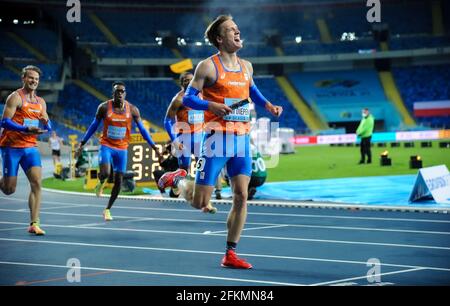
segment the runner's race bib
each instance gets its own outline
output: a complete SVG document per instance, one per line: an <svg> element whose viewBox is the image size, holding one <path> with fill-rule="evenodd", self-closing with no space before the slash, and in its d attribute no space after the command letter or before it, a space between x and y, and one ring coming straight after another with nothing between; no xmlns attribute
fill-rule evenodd
<svg viewBox="0 0 450 306"><path fill-rule="evenodd" d="M24 119L23 126L30 127L39 127L39 120L35 119Z"/></svg>
<svg viewBox="0 0 450 306"><path fill-rule="evenodd" d="M236 109L231 112L230 114L223 117L224 120L232 121L249 122L250 120L250 112L249 105L247 102L247 104ZM233 104L234 103L241 101L241 99L231 98L225 98L224 100L226 105L229 106Z"/></svg>
<svg viewBox="0 0 450 306"><path fill-rule="evenodd" d="M125 137L126 131L126 127L122 127L112 126L110 125L108 128L107 133L107 137L111 139L118 140L124 139Z"/></svg>
<svg viewBox="0 0 450 306"><path fill-rule="evenodd" d="M195 110L189 110L188 113L188 123L190 124L194 124L203 123L204 121L204 113L203 111Z"/></svg>

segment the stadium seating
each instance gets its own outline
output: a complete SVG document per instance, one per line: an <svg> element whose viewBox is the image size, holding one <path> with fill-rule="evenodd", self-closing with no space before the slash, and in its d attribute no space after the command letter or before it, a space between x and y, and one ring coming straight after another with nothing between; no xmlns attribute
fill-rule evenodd
<svg viewBox="0 0 450 306"><path fill-rule="evenodd" d="M435 48L447 46L450 46L450 36L440 36L418 35L414 35L412 36L406 36L392 37L389 42L389 46L390 50L403 50L414 49L431 48Z"/></svg>
<svg viewBox="0 0 450 306"><path fill-rule="evenodd" d="M258 117L270 117L272 121L280 122L280 127L286 127L294 129L296 133L305 133L306 129L307 129L306 125L301 118L295 108L294 108L278 85L274 77L269 76L267 77L258 77L254 79L255 83L266 98L274 104L279 105L283 107L283 112L281 116L277 119L271 116L266 110L259 106L256 106L256 110Z"/></svg>
<svg viewBox="0 0 450 306"><path fill-rule="evenodd" d="M96 43L100 42L106 43L107 41L103 34L93 23L85 10L81 10L81 22L77 22L71 23L67 22L66 15L67 12L66 9L47 9L48 13L61 25L63 29L74 41L81 42L87 42Z"/></svg>
<svg viewBox="0 0 450 306"><path fill-rule="evenodd" d="M322 119L330 123L338 123L344 125L345 122L359 122L361 118L361 109L367 107L379 122L383 121L385 130L392 130L398 128L400 124L400 116L392 104L387 99L376 71L371 69L362 69L358 70L326 71L293 73L289 74L289 78L294 86L306 101L316 112Z"/></svg>
<svg viewBox="0 0 450 306"><path fill-rule="evenodd" d="M32 54L26 49L21 46L9 36L7 35L6 31L0 31L0 39L2 42L0 45L0 54L7 58L26 60L34 60L35 56Z"/></svg>
<svg viewBox="0 0 450 306"><path fill-rule="evenodd" d="M58 38L55 32L47 29L36 27L23 27L21 28L14 29L14 32L35 48L40 51L50 60L56 60L57 56L57 52Z"/></svg>
<svg viewBox="0 0 450 306"><path fill-rule="evenodd" d="M280 35L286 55L301 55L370 52L380 49L377 43L373 40L372 25L366 21L367 6L350 5L328 7L317 11L310 8L303 9L294 5L292 10L287 8L255 9L250 14L245 10L231 9L226 12L232 14L239 26L245 47L239 54L243 57L257 57L276 56L274 49L267 44L268 38L273 35ZM60 9L50 9L51 14L74 40L80 42L89 42L98 56L102 58L175 58L169 48L178 48L184 57L201 58L211 55L215 50L210 46L204 44L204 32L207 24L217 15L217 11L194 11L184 15L178 11L169 9L143 10L128 8L124 11L111 6L104 9L94 9L93 12L122 43L120 47L111 45L93 22L87 12L82 12L82 23L68 23L65 19L65 11ZM391 38L390 49L395 50L428 47L440 47L449 43L448 37L435 37L409 36L419 34L431 35L431 9L429 3L415 3L406 5L387 3L383 6L383 23L388 24ZM320 42L321 37L317 23L318 18L325 19L334 43L326 44ZM157 46L155 38L168 35L185 39L186 45L178 45L174 42L168 47ZM340 42L343 32L355 33L357 40ZM302 43L295 44L295 37L302 37ZM448 23L448 18L444 18L444 22ZM196 42L204 45L199 47ZM443 5L446 10L448 5Z"/></svg>
<svg viewBox="0 0 450 306"><path fill-rule="evenodd" d="M42 81L50 82L55 81L60 81L61 79L61 72L62 74L61 68L62 70L61 65L57 64L44 64L41 63L36 65L42 70L41 82Z"/></svg>
<svg viewBox="0 0 450 306"><path fill-rule="evenodd" d="M9 69L4 66L0 64L0 81L5 81L18 80L19 78L19 76L15 73Z"/></svg>
<svg viewBox="0 0 450 306"><path fill-rule="evenodd" d="M163 126L163 121L167 108L173 97L180 89L172 79L154 79L152 80L124 80L127 90L127 94L126 99L135 105L140 109L141 116L160 126ZM98 89L107 96L111 96L111 89L112 81L108 81L91 78L86 78L84 80Z"/></svg>
<svg viewBox="0 0 450 306"><path fill-rule="evenodd" d="M119 46L104 45L100 46L95 46L92 48L98 57L103 58L174 58L174 54L168 48L161 46L156 45L140 46Z"/></svg>
<svg viewBox="0 0 450 306"><path fill-rule="evenodd" d="M57 64L50 64L38 63L34 64L41 69L42 73L40 81L50 82L61 81L61 65ZM16 73L2 65L0 65L0 80L9 81L20 81L20 75ZM19 64L15 64L14 67L20 71L25 65L23 64L19 66Z"/></svg>
<svg viewBox="0 0 450 306"><path fill-rule="evenodd" d="M177 37L189 37L194 40L203 40L203 32L202 13L191 12L190 14L181 14L176 12L164 11L147 11L143 12L135 11L131 14L126 14L116 11L103 11L96 14L118 38L123 44L132 43L155 43L155 37L161 37L161 33L169 33ZM197 27L191 25L201 25Z"/></svg>
<svg viewBox="0 0 450 306"><path fill-rule="evenodd" d="M87 127L91 122L95 115L98 106L101 101L100 101L90 94L74 84L66 84L63 91L59 94L58 105L63 111L63 117L68 120L72 122L73 125L77 125Z"/></svg>
<svg viewBox="0 0 450 306"><path fill-rule="evenodd" d="M422 102L444 100L450 100L450 65L446 65L428 66L418 66L399 68L394 68L393 71L396 83L399 89L406 106L412 115L414 102ZM450 121L448 117L431 117L425 118L421 117L415 119L420 123L426 126L435 127L443 127L450 128Z"/></svg>
<svg viewBox="0 0 450 306"><path fill-rule="evenodd" d="M347 7L337 8L330 11L329 9L325 14L328 27L332 35L335 40L340 40L344 32L349 33L355 33L356 37L360 38L363 37L371 37L371 24L367 22L366 18L367 8L361 5L357 7Z"/></svg>
<svg viewBox="0 0 450 306"><path fill-rule="evenodd" d="M374 52L375 52L379 49L375 41L366 39L362 40L348 41L326 44L315 42L303 42L299 44L292 42L284 45L283 49L286 55L313 55L324 54L347 53Z"/></svg>
<svg viewBox="0 0 450 306"><path fill-rule="evenodd" d="M183 56L187 58L205 58L210 56L213 54L217 53L217 50L212 46L206 45L198 46L194 44L178 47Z"/></svg>

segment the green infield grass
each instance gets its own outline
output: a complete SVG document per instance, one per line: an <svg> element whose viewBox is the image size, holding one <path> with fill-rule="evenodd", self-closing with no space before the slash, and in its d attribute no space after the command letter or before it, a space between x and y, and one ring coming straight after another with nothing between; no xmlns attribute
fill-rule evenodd
<svg viewBox="0 0 450 306"><path fill-rule="evenodd" d="M444 164L450 169L450 148L439 148L439 141L434 141L431 148L422 148L419 142L415 142L413 148L405 148L403 143L398 147L390 147L389 143L386 147L378 147L376 143L372 148L372 163L359 165L360 153L358 146L349 147L345 146L331 146L327 145L311 146L303 146L297 147L295 154L289 154L281 155L278 165L275 168L267 169L268 173L267 181L271 182L280 181L305 180L348 177L375 176L381 176L407 174L416 174L419 169L410 169L409 164L410 156L415 155L421 156L423 163L423 167L427 167ZM380 154L386 150L392 161L392 166L380 166Z"/></svg>

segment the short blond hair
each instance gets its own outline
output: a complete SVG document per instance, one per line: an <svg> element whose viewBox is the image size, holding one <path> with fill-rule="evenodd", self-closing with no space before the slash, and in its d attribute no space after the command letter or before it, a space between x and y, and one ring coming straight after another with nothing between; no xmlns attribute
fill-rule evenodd
<svg viewBox="0 0 450 306"><path fill-rule="evenodd" d="M27 66L23 68L21 74L22 78L26 76L27 71L29 71L29 70L37 72L41 77L42 73L41 69L36 66L32 65L27 65Z"/></svg>
<svg viewBox="0 0 450 306"><path fill-rule="evenodd" d="M209 41L211 43L217 48L219 48L218 42L217 41L217 37L221 35L219 29L221 24L226 21L231 20L234 18L230 15L219 15L207 28L205 32L205 36Z"/></svg>

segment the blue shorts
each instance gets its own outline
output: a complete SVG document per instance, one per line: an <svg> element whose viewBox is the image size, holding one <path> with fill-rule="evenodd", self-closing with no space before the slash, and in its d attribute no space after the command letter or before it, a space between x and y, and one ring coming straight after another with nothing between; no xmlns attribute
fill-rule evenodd
<svg viewBox="0 0 450 306"><path fill-rule="evenodd" d="M216 134L204 134L201 146L201 155L196 164L196 184L214 186L218 176L226 164L228 176L231 178L238 175L245 175L249 177L251 176L252 168L252 161L250 149L250 140L249 135L240 135L215 133Z"/></svg>
<svg viewBox="0 0 450 306"><path fill-rule="evenodd" d="M106 164L111 164L112 162L113 166L114 172L119 173L124 173L126 172L127 162L127 154L128 150L115 149L107 146L101 145L99 151L99 165Z"/></svg>
<svg viewBox="0 0 450 306"><path fill-rule="evenodd" d="M7 177L14 177L18 175L19 163L25 173L32 167L42 167L40 155L39 151L37 147L21 148L1 147L2 160L3 168L3 175Z"/></svg>
<svg viewBox="0 0 450 306"><path fill-rule="evenodd" d="M191 158L192 154L197 158L200 154L200 148L202 140L203 132L197 133L186 133L177 135L176 141L183 144L183 148L180 152L176 152L175 156L178 158L179 167L190 168Z"/></svg>

